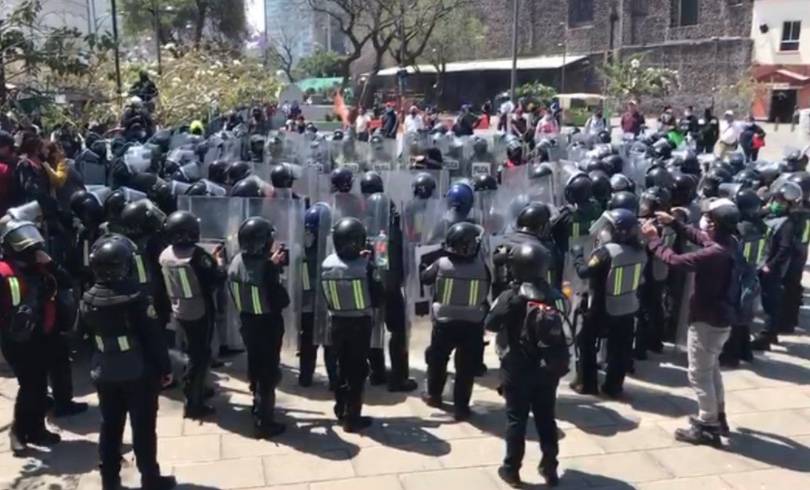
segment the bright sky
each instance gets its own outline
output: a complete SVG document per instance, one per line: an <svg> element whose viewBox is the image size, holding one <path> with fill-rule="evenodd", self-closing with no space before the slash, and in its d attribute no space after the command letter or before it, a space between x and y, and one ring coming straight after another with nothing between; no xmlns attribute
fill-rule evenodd
<svg viewBox="0 0 810 490"><path fill-rule="evenodd" d="M247 21L252 26L254 31L262 32L264 28L263 9L262 0L246 0L247 10Z"/></svg>

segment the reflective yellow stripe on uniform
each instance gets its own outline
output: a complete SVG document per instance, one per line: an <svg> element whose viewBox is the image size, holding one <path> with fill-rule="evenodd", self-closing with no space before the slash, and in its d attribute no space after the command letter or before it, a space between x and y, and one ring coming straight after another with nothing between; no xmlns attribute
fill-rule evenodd
<svg viewBox="0 0 810 490"><path fill-rule="evenodd" d="M743 251L743 255L747 262L750 263L752 262L751 257L751 250L752 242L747 242L744 244Z"/></svg>
<svg viewBox="0 0 810 490"><path fill-rule="evenodd" d="M766 246L766 240L765 238L758 240L758 247L757 252L756 263L759 264L762 262L764 253Z"/></svg>
<svg viewBox="0 0 810 490"><path fill-rule="evenodd" d="M805 222L804 232L803 230L802 238L802 242L803 244L807 244L810 240L810 219Z"/></svg>
<svg viewBox="0 0 810 490"><path fill-rule="evenodd" d="M579 237L580 229L580 223L578 222L574 222L572 225L572 236L575 237Z"/></svg>
<svg viewBox="0 0 810 490"><path fill-rule="evenodd" d="M352 286L355 299L355 303L356 309L361 310L366 309L363 287L362 280L352 280Z"/></svg>
<svg viewBox="0 0 810 490"><path fill-rule="evenodd" d="M474 306L478 304L478 300L479 280L472 280L470 283L469 298L468 302L470 306Z"/></svg>
<svg viewBox="0 0 810 490"><path fill-rule="evenodd" d="M90 245L88 240L83 240L83 264L85 267L89 267L89 245Z"/></svg>
<svg viewBox="0 0 810 490"><path fill-rule="evenodd" d="M185 268L179 268L178 273L181 285L184 300L185 299L191 299L192 295L191 289L186 270Z"/></svg>
<svg viewBox="0 0 810 490"><path fill-rule="evenodd" d="M240 287L237 282L233 282L231 285L232 296L234 300L237 311L240 312L242 311L242 308L240 292Z"/></svg>
<svg viewBox="0 0 810 490"><path fill-rule="evenodd" d="M333 310L341 310L340 300L337 292L336 281L324 281L323 284L324 291L328 301L331 305Z"/></svg>
<svg viewBox="0 0 810 490"><path fill-rule="evenodd" d="M255 286L251 286L251 296L253 307L253 314L263 314L259 292L259 288Z"/></svg>
<svg viewBox="0 0 810 490"><path fill-rule="evenodd" d="M117 339L118 344L120 351L125 352L129 350L130 349L130 345L127 337L125 336L119 336Z"/></svg>
<svg viewBox="0 0 810 490"><path fill-rule="evenodd" d="M450 278L445 280L444 284L444 288L442 298L442 304L450 304L452 296L453 284L453 279Z"/></svg>
<svg viewBox="0 0 810 490"><path fill-rule="evenodd" d="M304 291L309 291L311 288L310 284L310 280L308 266L307 262L303 262L303 269L302 267L303 274L302 278L303 288Z"/></svg>
<svg viewBox="0 0 810 490"><path fill-rule="evenodd" d="M103 339L99 336L95 336L94 338L97 347L100 352L104 352L104 346Z"/></svg>
<svg viewBox="0 0 810 490"><path fill-rule="evenodd" d="M563 300L559 299L558 298L555 302L555 306L559 312L564 312L565 305L564 304Z"/></svg>
<svg viewBox="0 0 810 490"><path fill-rule="evenodd" d="M12 306L18 306L21 301L21 295L19 283L18 279L15 277L8 277L8 283L11 296L11 300Z"/></svg>
<svg viewBox="0 0 810 490"><path fill-rule="evenodd" d="M614 296L618 296L622 294L623 276L624 267L618 267L615 271L614 277L613 294Z"/></svg>
<svg viewBox="0 0 810 490"><path fill-rule="evenodd" d="M642 270L642 265L637 263L634 267L633 285L632 290L633 291L634 291L638 290L640 282Z"/></svg>
<svg viewBox="0 0 810 490"><path fill-rule="evenodd" d="M134 257L138 278L139 283L144 284L147 282L146 272L145 269L142 258L140 254L135 254Z"/></svg>

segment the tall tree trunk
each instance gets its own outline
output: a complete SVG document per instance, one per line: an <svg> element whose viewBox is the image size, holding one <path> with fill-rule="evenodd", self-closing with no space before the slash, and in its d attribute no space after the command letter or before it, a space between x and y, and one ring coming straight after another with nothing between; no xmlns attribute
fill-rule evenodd
<svg viewBox="0 0 810 490"><path fill-rule="evenodd" d="M199 48L202 38L204 30L207 14L208 4L207 0L196 0L197 10L197 15L195 21L194 43L195 47Z"/></svg>

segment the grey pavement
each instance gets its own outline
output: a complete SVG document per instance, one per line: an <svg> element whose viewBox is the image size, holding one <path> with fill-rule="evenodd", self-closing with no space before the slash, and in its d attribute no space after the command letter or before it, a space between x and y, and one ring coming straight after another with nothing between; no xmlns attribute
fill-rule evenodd
<svg viewBox="0 0 810 490"><path fill-rule="evenodd" d="M333 421L331 395L326 389L322 371L314 388L297 388L293 355L289 355L277 403L289 430L272 443L251 438L250 398L244 374L244 358L215 372L217 417L202 423L183 419L179 391L161 397L158 422L159 458L164 472L174 474L186 489L383 490L505 490L495 472L505 450L501 435L504 425L503 402L495 390L499 379L495 370L477 382L473 396L474 417L467 423L455 423L450 414L424 405L416 394L391 394L375 386L368 389L366 413L376 417L376 424L366 434L347 434ZM672 433L697 408L686 382L685 357L676 347L637 365L638 374L628 380L626 401L612 401L573 394L564 381L559 389L558 420L565 437L561 441L562 488L617 490L728 489L810 489L810 337L803 331L785 338L775 350L759 358L753 366L723 372L728 392L727 408L733 432L725 450L690 446L674 441ZM92 404L88 414L51 421L65 440L50 451L33 451L25 458L14 458L9 450L7 436L16 384L6 371L0 381L0 487L20 489L100 489L96 458L99 415L83 364L75 368L79 398ZM530 488L542 488L536 468L540 455L532 429L522 476ZM124 481L129 488L137 488L139 480L126 434ZM413 352L416 375L423 382L421 347ZM492 368L498 363L490 351L486 360ZM424 329L415 339L424 338Z"/></svg>

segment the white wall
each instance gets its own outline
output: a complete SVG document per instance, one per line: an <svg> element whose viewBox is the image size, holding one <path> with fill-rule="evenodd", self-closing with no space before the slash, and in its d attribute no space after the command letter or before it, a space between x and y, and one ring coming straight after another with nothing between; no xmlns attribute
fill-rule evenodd
<svg viewBox="0 0 810 490"><path fill-rule="evenodd" d="M755 63L767 65L790 64L810 64L810 0L754 0L751 37L754 43L754 49L753 58ZM782 27L784 21L801 21L802 23L799 51L779 52L782 35ZM765 35L760 30L760 25L767 24L769 29Z"/></svg>

